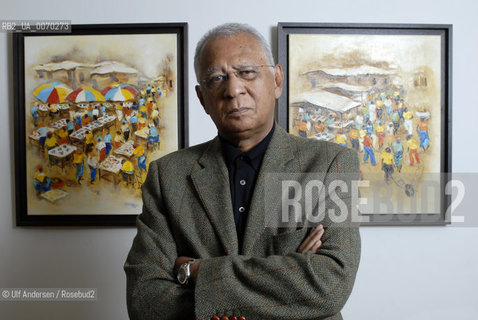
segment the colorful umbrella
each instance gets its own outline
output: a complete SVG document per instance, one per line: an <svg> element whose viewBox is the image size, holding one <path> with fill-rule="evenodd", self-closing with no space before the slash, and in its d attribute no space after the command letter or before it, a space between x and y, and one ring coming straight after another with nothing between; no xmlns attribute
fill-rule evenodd
<svg viewBox="0 0 478 320"><path fill-rule="evenodd" d="M54 81L49 83L44 84L38 87L33 91L33 95L44 103L48 103L55 104L62 103L65 101L65 97L73 91L69 88L63 83L58 81Z"/></svg>
<svg viewBox="0 0 478 320"><path fill-rule="evenodd" d="M76 103L81 102L101 101L105 101L105 97L98 91L92 88L86 87L72 91L66 98L66 100L71 101Z"/></svg>
<svg viewBox="0 0 478 320"><path fill-rule="evenodd" d="M137 93L137 89L133 86L129 84L122 84L118 85L115 85L109 86L100 92L104 95L106 100L113 101L125 101L134 99Z"/></svg>

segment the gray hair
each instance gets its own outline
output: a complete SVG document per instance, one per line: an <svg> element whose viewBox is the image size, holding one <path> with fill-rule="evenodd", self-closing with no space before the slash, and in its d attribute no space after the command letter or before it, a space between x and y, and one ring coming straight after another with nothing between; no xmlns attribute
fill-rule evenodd
<svg viewBox="0 0 478 320"><path fill-rule="evenodd" d="M210 30L201 38L197 44L195 52L194 61L194 67L196 75L197 81L200 81L199 77L200 67L200 61L202 53L206 45L212 40L217 38L229 36L233 36L238 34L245 33L250 35L256 38L259 42L262 48L268 64L273 65L275 64L271 49L268 43L262 35L254 28L247 24L233 23L228 23L217 26Z"/></svg>

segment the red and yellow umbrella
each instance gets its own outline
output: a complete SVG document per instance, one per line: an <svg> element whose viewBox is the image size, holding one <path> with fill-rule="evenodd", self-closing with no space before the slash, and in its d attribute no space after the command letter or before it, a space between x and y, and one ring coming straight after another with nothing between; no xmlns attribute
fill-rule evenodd
<svg viewBox="0 0 478 320"><path fill-rule="evenodd" d="M33 91L33 95L44 103L56 104L65 102L65 97L73 91L63 83L58 81L52 81L52 82L41 85Z"/></svg>
<svg viewBox="0 0 478 320"><path fill-rule="evenodd" d="M83 88L77 89L71 92L65 99L76 103L81 102L103 101L106 101L104 96L97 90L89 87L85 87Z"/></svg>

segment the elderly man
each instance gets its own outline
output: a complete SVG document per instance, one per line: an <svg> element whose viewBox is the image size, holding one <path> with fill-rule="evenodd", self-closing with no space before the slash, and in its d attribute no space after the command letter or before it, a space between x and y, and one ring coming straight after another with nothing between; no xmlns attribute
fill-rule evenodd
<svg viewBox="0 0 478 320"><path fill-rule="evenodd" d="M360 257L360 237L356 227L334 227L327 218L313 228L306 226L272 227L265 222L274 219L273 212L266 209L267 175L271 173L325 173L351 173L356 180L359 176L357 155L352 150L327 142L310 140L290 135L274 123L275 101L282 93L283 73L281 65L275 65L268 44L256 30L246 25L226 24L209 31L198 43L194 63L199 84L196 89L199 100L217 127L218 136L211 141L170 154L150 164L148 175L143 187L143 212L137 219L138 232L126 262L128 312L133 319L342 319L340 312L352 289ZM350 208L350 198L343 198L343 204Z"/></svg>

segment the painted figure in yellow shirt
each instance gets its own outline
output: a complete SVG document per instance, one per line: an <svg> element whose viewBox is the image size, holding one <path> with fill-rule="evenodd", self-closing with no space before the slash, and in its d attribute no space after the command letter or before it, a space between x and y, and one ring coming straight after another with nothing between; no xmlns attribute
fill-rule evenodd
<svg viewBox="0 0 478 320"><path fill-rule="evenodd" d="M122 164L121 171L123 178L124 182L128 182L128 178L129 179L133 176L134 172L134 166L131 161L127 160Z"/></svg>
<svg viewBox="0 0 478 320"><path fill-rule="evenodd" d="M74 154L73 157L73 162L76 166L76 179L79 184L81 184L81 182L80 182L83 176L84 168L84 155L80 149L77 149Z"/></svg>
<svg viewBox="0 0 478 320"><path fill-rule="evenodd" d="M385 138L385 127L379 119L375 128L376 135L378 139L379 148L380 150L383 146Z"/></svg>
<svg viewBox="0 0 478 320"><path fill-rule="evenodd" d="M137 158L138 168L142 170L146 170L146 155L145 155L143 146L139 144L135 143L135 149L133 153Z"/></svg>
<svg viewBox="0 0 478 320"><path fill-rule="evenodd" d="M341 129L340 130L339 128L338 133L335 138L335 141L336 143L345 147L347 147L347 141L345 133L344 135Z"/></svg>
<svg viewBox="0 0 478 320"><path fill-rule="evenodd" d="M67 129L66 131L66 126L62 126L64 127L60 128L57 134L59 138L58 143L58 144L62 145L63 144L68 144L69 142L69 135Z"/></svg>
<svg viewBox="0 0 478 320"><path fill-rule="evenodd" d="M90 130L87 130L85 134L85 149L87 150L92 146L94 145L94 136Z"/></svg>
<svg viewBox="0 0 478 320"><path fill-rule="evenodd" d="M39 164L36 171L34 175L34 180L33 182L35 190L37 190L38 193L42 192L46 192L50 190L51 186L51 180L43 170L43 167Z"/></svg>
<svg viewBox="0 0 478 320"><path fill-rule="evenodd" d="M385 174L385 182L388 184L391 177L394 171L393 166L393 155L392 155L390 147L388 147L381 153L382 161L382 168Z"/></svg>
<svg viewBox="0 0 478 320"><path fill-rule="evenodd" d="M48 132L47 135L47 137L44 144L47 150L49 150L57 146L58 146L58 142L56 137L52 132Z"/></svg>
<svg viewBox="0 0 478 320"><path fill-rule="evenodd" d="M408 148L409 154L410 165L413 166L416 160L417 163L420 163L420 161L418 153L418 149L419 145L415 138L414 139L412 135L408 135L407 138L407 142L406 144Z"/></svg>

